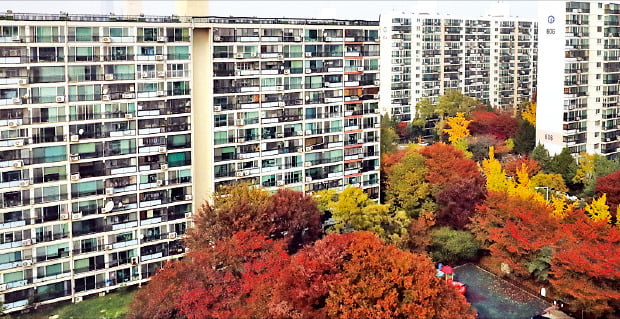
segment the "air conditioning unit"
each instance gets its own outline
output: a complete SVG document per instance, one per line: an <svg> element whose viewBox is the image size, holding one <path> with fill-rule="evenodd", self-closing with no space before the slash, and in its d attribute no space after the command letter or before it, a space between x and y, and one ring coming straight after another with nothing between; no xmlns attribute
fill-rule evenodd
<svg viewBox="0 0 620 319"><path fill-rule="evenodd" d="M18 82L19 85L24 85L28 84L28 79L24 78L25 79L19 79Z"/></svg>
<svg viewBox="0 0 620 319"><path fill-rule="evenodd" d="M284 108L286 106L285 102L278 102L278 106L281 108Z"/></svg>
<svg viewBox="0 0 620 319"><path fill-rule="evenodd" d="M80 156L78 155L71 155L70 157L70 161L76 161L80 160Z"/></svg>
<svg viewBox="0 0 620 319"><path fill-rule="evenodd" d="M61 103L65 102L65 97L63 96L56 96L55 100L57 103Z"/></svg>
<svg viewBox="0 0 620 319"><path fill-rule="evenodd" d="M159 146L158 148L158 152L163 153L165 153L167 150L168 149L164 146Z"/></svg>
<svg viewBox="0 0 620 319"><path fill-rule="evenodd" d="M122 93L122 98L125 99L131 99L135 97L133 93L124 93L123 95Z"/></svg>
<svg viewBox="0 0 620 319"><path fill-rule="evenodd" d="M312 133L312 130L306 130L305 133L307 135L312 135L313 131Z"/></svg>
<svg viewBox="0 0 620 319"><path fill-rule="evenodd" d="M138 257L131 257L130 262L133 265L137 265L139 261Z"/></svg>
<svg viewBox="0 0 620 319"><path fill-rule="evenodd" d="M83 217L82 214L83 213L74 213L73 212L72 217L73 220L80 219Z"/></svg>
<svg viewBox="0 0 620 319"><path fill-rule="evenodd" d="M303 136L304 132L302 131L296 131L296 135L299 136Z"/></svg>
<svg viewBox="0 0 620 319"><path fill-rule="evenodd" d="M373 112L378 114L379 112L380 114L380 109L379 108L375 108ZM375 98L378 98L378 96L375 96Z"/></svg>
<svg viewBox="0 0 620 319"><path fill-rule="evenodd" d="M305 181L307 182L311 182L312 181L312 177L311 176L307 176L306 178L305 176Z"/></svg>
<svg viewBox="0 0 620 319"><path fill-rule="evenodd" d="M101 37L101 42L107 43L111 42L111 38L109 37Z"/></svg>
<svg viewBox="0 0 620 319"><path fill-rule="evenodd" d="M277 58L280 60L284 59L284 55L283 54L279 54L278 53Z"/></svg>
<svg viewBox="0 0 620 319"><path fill-rule="evenodd" d="M190 212L186 213L185 213L184 217L187 218L191 218L192 217L192 213Z"/></svg>
<svg viewBox="0 0 620 319"><path fill-rule="evenodd" d="M104 250L112 250L113 248L113 246L108 244L109 245L104 245Z"/></svg>
<svg viewBox="0 0 620 319"><path fill-rule="evenodd" d="M364 140L363 139L359 139L358 138L357 143L360 144L364 143Z"/></svg>
<svg viewBox="0 0 620 319"><path fill-rule="evenodd" d="M29 180L23 180L19 182L19 186L21 187L25 187L29 186Z"/></svg>
<svg viewBox="0 0 620 319"><path fill-rule="evenodd" d="M177 237L177 233L175 232L171 232L170 234L169 232L167 238L169 239L173 239Z"/></svg>
<svg viewBox="0 0 620 319"><path fill-rule="evenodd" d="M114 74L105 74L104 79L107 80L114 80Z"/></svg>
<svg viewBox="0 0 620 319"><path fill-rule="evenodd" d="M166 37L160 36L161 37L157 37L157 41L160 42L164 42L166 41Z"/></svg>
<svg viewBox="0 0 620 319"><path fill-rule="evenodd" d="M308 152L312 151L313 150L313 146L307 146L306 148L305 146L305 151Z"/></svg>
<svg viewBox="0 0 620 319"><path fill-rule="evenodd" d="M80 178L80 174L78 173L76 174L71 174L70 176L70 180L73 181L78 181Z"/></svg>
<svg viewBox="0 0 620 319"><path fill-rule="evenodd" d="M285 181L281 180L278 180L276 183L277 186L283 186L285 185Z"/></svg>
<svg viewBox="0 0 620 319"><path fill-rule="evenodd" d="M32 240L30 239L25 239L22 241L22 245L24 246L28 246L32 245ZM1 290L3 290L1 286L0 289Z"/></svg>
<svg viewBox="0 0 620 319"><path fill-rule="evenodd" d="M70 141L73 142L78 142L79 140L79 135L71 135L70 137Z"/></svg>
<svg viewBox="0 0 620 319"><path fill-rule="evenodd" d="M325 37L325 41L327 42L331 42L332 40L332 38L330 37Z"/></svg>
<svg viewBox="0 0 620 319"><path fill-rule="evenodd" d="M312 57L312 52L305 52L305 57Z"/></svg>
<svg viewBox="0 0 620 319"><path fill-rule="evenodd" d="M164 56L162 55L155 55L155 60L156 60L160 61L164 59Z"/></svg>
<svg viewBox="0 0 620 319"><path fill-rule="evenodd" d="M105 190L105 194L108 195L113 195L114 193L114 188L106 188Z"/></svg>
<svg viewBox="0 0 620 319"><path fill-rule="evenodd" d="M249 176L250 175L250 171L248 170L244 170L246 171L243 171L244 176Z"/></svg>
<svg viewBox="0 0 620 319"><path fill-rule="evenodd" d="M380 128L380 123L374 123L374 128Z"/></svg>
<svg viewBox="0 0 620 319"><path fill-rule="evenodd" d="M163 170L167 170L168 168L168 164L164 163L160 164L160 169Z"/></svg>
<svg viewBox="0 0 620 319"><path fill-rule="evenodd" d="M11 120L7 122L7 125L10 127L16 127L18 126L18 122L13 120Z"/></svg>
<svg viewBox="0 0 620 319"><path fill-rule="evenodd" d="M284 138L284 134L282 133L277 133L276 136L278 138Z"/></svg>
<svg viewBox="0 0 620 319"><path fill-rule="evenodd" d="M281 91L283 91L284 90L284 86L276 86L276 90Z"/></svg>
<svg viewBox="0 0 620 319"><path fill-rule="evenodd" d="M299 36L295 36L294 39L294 41L300 41L303 39Z"/></svg>
<svg viewBox="0 0 620 319"><path fill-rule="evenodd" d="M220 112L222 109L221 105L214 105L214 111L216 112Z"/></svg>
<svg viewBox="0 0 620 319"><path fill-rule="evenodd" d="M357 67L357 71L360 72L364 71L364 67Z"/></svg>
<svg viewBox="0 0 620 319"><path fill-rule="evenodd" d="M28 267L32 266L32 260L23 260L22 264L24 267Z"/></svg>
<svg viewBox="0 0 620 319"><path fill-rule="evenodd" d="M164 77L166 76L166 72L164 71L158 71L157 74L158 77Z"/></svg>
<svg viewBox="0 0 620 319"><path fill-rule="evenodd" d="M149 72L142 72L141 75L142 78L148 78L149 76Z"/></svg>
<svg viewBox="0 0 620 319"><path fill-rule="evenodd" d="M312 70L308 68L306 70L305 68L305 73L309 74L310 72L311 74Z"/></svg>
<svg viewBox="0 0 620 319"><path fill-rule="evenodd" d="M24 140L20 140L22 139L18 140L17 140L14 142L14 146L19 147L24 146Z"/></svg>
<svg viewBox="0 0 620 319"><path fill-rule="evenodd" d="M216 41L221 41L221 37L218 35L214 35L213 40Z"/></svg>
<svg viewBox="0 0 620 319"><path fill-rule="evenodd" d="M110 95L102 95L102 101L110 101Z"/></svg>
<svg viewBox="0 0 620 319"><path fill-rule="evenodd" d="M156 183L157 186L162 186L164 185L164 181L162 180L157 180Z"/></svg>
<svg viewBox="0 0 620 319"><path fill-rule="evenodd" d="M21 41L21 40L20 36L12 36L11 39L13 41L17 41L15 42L20 41Z"/></svg>
<svg viewBox="0 0 620 319"><path fill-rule="evenodd" d="M240 126L244 125L244 119L237 119L235 120L235 124L236 126Z"/></svg>
<svg viewBox="0 0 620 319"><path fill-rule="evenodd" d="M235 174L236 177L242 177L244 174L244 172L242 171L236 171Z"/></svg>
<svg viewBox="0 0 620 319"><path fill-rule="evenodd" d="M61 220L65 220L69 219L69 214L65 214L67 213L63 214L60 214L60 218Z"/></svg>
<svg viewBox="0 0 620 319"><path fill-rule="evenodd" d="M312 166L312 162L304 162L304 167L308 167Z"/></svg>
<svg viewBox="0 0 620 319"><path fill-rule="evenodd" d="M374 85L380 85L380 81L379 80L375 80L374 83Z"/></svg>
<svg viewBox="0 0 620 319"><path fill-rule="evenodd" d="M157 95L160 96L164 96L165 94L165 92L163 91L157 91Z"/></svg>
<svg viewBox="0 0 620 319"><path fill-rule="evenodd" d="M124 116L125 119L133 119L134 117L135 116L131 113L126 113Z"/></svg>
<svg viewBox="0 0 620 319"><path fill-rule="evenodd" d="M22 103L22 99L17 97L15 98L13 98L12 101L13 104L20 104Z"/></svg>
<svg viewBox="0 0 620 319"><path fill-rule="evenodd" d="M23 165L23 161L21 160L17 160L13 162L12 167L15 168L21 168Z"/></svg>

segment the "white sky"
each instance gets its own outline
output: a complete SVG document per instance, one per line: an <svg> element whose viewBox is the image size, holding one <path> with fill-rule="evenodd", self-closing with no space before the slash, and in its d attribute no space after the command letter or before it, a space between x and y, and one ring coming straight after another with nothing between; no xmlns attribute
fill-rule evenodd
<svg viewBox="0 0 620 319"><path fill-rule="evenodd" d="M240 16L308 18L330 18L378 20L381 12L399 11L412 12L420 5L427 7L436 7L436 12L471 17L486 15L487 10L499 1L420 1L342 0L331 1L283 0L276 1L243 0L212 0L208 2L209 15L220 16ZM90 1L16 0L5 0L0 3L0 11L11 10L15 12L48 13L58 13L62 11L72 13L99 14L114 12L120 15L123 1ZM174 11L174 0L142 0L142 12L148 15L171 15ZM501 1L510 8L510 15L531 18L536 18L537 6L537 1Z"/></svg>

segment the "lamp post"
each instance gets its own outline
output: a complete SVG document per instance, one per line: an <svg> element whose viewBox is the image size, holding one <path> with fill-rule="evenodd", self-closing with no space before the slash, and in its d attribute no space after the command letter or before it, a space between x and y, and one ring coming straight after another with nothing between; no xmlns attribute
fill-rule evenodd
<svg viewBox="0 0 620 319"><path fill-rule="evenodd" d="M544 194L546 194L545 199L547 202L549 199L549 187L543 186L541 187L534 187L536 190L541 189L545 189L546 193Z"/></svg>

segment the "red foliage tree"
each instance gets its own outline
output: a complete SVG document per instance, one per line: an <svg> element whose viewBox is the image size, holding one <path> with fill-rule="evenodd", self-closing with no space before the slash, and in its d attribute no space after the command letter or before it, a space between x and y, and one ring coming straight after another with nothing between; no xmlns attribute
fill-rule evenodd
<svg viewBox="0 0 620 319"><path fill-rule="evenodd" d="M381 165L382 175L389 173L392 166L400 162L405 155L412 151L411 149L407 148L405 149L400 149L393 153L387 153L382 155L381 161Z"/></svg>
<svg viewBox="0 0 620 319"><path fill-rule="evenodd" d="M603 222L595 222L580 212L571 217L575 220L560 227L562 239L558 241L556 249L551 261L552 269L550 282L558 292L569 298L573 311L583 309L597 317L603 317L604 313L612 311L613 307L618 307L620 302L620 229Z"/></svg>
<svg viewBox="0 0 620 319"><path fill-rule="evenodd" d="M403 139L407 139L410 137L410 133L409 126L407 122L399 122L401 123L397 124L395 130L399 137Z"/></svg>
<svg viewBox="0 0 620 319"><path fill-rule="evenodd" d="M518 128L518 119L514 118L510 113L506 112L498 114L493 112L473 112L469 128L471 135L485 135L490 134L501 140L506 140L507 138L514 137Z"/></svg>
<svg viewBox="0 0 620 319"><path fill-rule="evenodd" d="M538 173L541 169L541 168L537 161L525 155L526 156L519 156L508 158L504 163L504 168L508 176L515 177L517 169L521 169L522 165L525 164L527 168L528 176L532 177Z"/></svg>
<svg viewBox="0 0 620 319"><path fill-rule="evenodd" d="M213 204L205 203L194 219L195 227L188 231L189 237L187 241L192 249L207 246L219 239L229 237L236 232L243 231L256 232L272 239L278 239L283 238L287 240L289 251L294 251L300 247L317 239L321 232L322 228L319 211L313 198L300 192L287 189L280 189L275 194L270 196L261 190L241 191L237 189L232 191L233 195L231 199ZM244 184L237 187L248 187Z"/></svg>
<svg viewBox="0 0 620 319"><path fill-rule="evenodd" d="M214 246L192 251L180 262L171 263L151 279L150 283L138 292L130 308L129 318L187 318L191 319L206 318L269 318L271 291L289 262L289 258L280 241L266 240L263 235L240 232L231 237L218 242Z"/></svg>
<svg viewBox="0 0 620 319"><path fill-rule="evenodd" d="M484 179L473 178L471 179L463 179L457 180L445 186L442 190L436 197L437 202L442 206L436 217L436 221L438 225L447 226L451 226L458 229L464 229L469 224L472 217L478 204L483 202L486 196L486 188L484 183Z"/></svg>
<svg viewBox="0 0 620 319"><path fill-rule="evenodd" d="M444 186L449 184L457 180L466 179L472 179L484 183L481 171L475 162L464 157L462 151L456 149L453 145L442 143L437 143L420 149L418 152L426 158L425 163L427 171L426 180L433 185Z"/></svg>
<svg viewBox="0 0 620 319"><path fill-rule="evenodd" d="M620 170L613 173L603 177L598 177L596 186L595 190L598 196L600 196L604 193L607 194L607 203L610 207L610 211L614 213L617 209L619 203L620 205Z"/></svg>

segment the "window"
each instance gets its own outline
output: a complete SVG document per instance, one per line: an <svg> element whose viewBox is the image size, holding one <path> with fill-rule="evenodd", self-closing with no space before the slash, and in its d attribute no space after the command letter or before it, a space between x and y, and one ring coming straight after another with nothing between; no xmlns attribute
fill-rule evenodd
<svg viewBox="0 0 620 319"><path fill-rule="evenodd" d="M33 163L37 164L42 163L54 162L59 161L63 161L67 159L66 154L66 150L65 146L49 146L51 147L36 148L32 150L33 154Z"/></svg>

